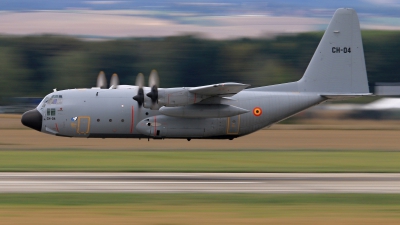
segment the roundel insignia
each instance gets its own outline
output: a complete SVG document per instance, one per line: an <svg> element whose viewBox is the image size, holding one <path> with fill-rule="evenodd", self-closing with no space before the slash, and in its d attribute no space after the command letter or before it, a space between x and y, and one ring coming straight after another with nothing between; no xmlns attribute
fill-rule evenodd
<svg viewBox="0 0 400 225"><path fill-rule="evenodd" d="M256 116L260 116L262 113L262 109L259 107L255 107L253 110L253 114Z"/></svg>

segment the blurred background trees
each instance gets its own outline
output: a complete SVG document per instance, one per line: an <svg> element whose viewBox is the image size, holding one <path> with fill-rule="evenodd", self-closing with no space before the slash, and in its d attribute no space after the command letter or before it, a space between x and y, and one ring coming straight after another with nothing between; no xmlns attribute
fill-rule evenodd
<svg viewBox="0 0 400 225"><path fill-rule="evenodd" d="M48 93L54 88L61 89L88 87L95 86L98 72L103 70L108 78L115 72L119 75L122 84L134 84L136 75L141 72L147 76L152 69L157 69L160 75L162 87L187 86L196 86L228 81L248 83L255 87L293 81L300 79L306 68L322 36L322 32L316 33L307 33L290 36L279 36L273 39L210 40L198 38L194 36L182 36L158 38L121 39L105 41L89 41L69 37L48 35L19 37L7 36L0 37L0 97L23 96L43 96ZM376 31L363 31L363 38L369 82L400 82L399 70L400 54L400 32Z"/></svg>

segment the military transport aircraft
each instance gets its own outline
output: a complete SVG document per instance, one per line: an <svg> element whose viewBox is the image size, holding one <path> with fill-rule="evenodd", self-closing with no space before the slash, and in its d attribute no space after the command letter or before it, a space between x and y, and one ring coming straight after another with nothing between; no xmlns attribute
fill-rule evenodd
<svg viewBox="0 0 400 225"><path fill-rule="evenodd" d="M71 137L102 138L146 138L163 139L167 138L194 139L233 139L253 132L278 122L312 106L331 100L337 100L372 95L369 91L363 48L358 17L354 9L341 8L336 11L302 78L296 82L246 89L250 85L238 83L223 83L197 87L159 88L157 72L152 71L149 78L149 87L145 87L143 75L139 75L135 86L123 85L118 85L118 79L116 75L111 78L111 88L107 89L98 88L106 86L104 74L100 74L98 80L98 87L87 89L56 90L44 98L37 108L24 113L21 120L24 125L41 132L58 136Z"/></svg>

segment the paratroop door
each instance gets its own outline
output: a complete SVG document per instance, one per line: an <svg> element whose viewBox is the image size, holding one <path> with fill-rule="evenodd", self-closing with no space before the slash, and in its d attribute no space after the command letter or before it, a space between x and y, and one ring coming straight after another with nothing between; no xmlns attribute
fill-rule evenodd
<svg viewBox="0 0 400 225"><path fill-rule="evenodd" d="M82 134L88 134L90 130L90 117L86 116L80 117L78 117L78 120L77 133Z"/></svg>

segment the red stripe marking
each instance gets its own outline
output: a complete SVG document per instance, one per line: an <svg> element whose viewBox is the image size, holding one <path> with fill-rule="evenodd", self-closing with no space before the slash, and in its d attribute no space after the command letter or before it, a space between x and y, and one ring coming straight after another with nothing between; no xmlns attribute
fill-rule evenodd
<svg viewBox="0 0 400 225"><path fill-rule="evenodd" d="M154 136L156 136L156 126L157 128L156 115L154 118L155 125L154 128Z"/></svg>
<svg viewBox="0 0 400 225"><path fill-rule="evenodd" d="M57 132L59 132L58 126L57 123L55 123Z"/></svg>
<svg viewBox="0 0 400 225"><path fill-rule="evenodd" d="M131 109L131 123L130 132L131 134L133 130L134 120L134 106L132 106Z"/></svg>

